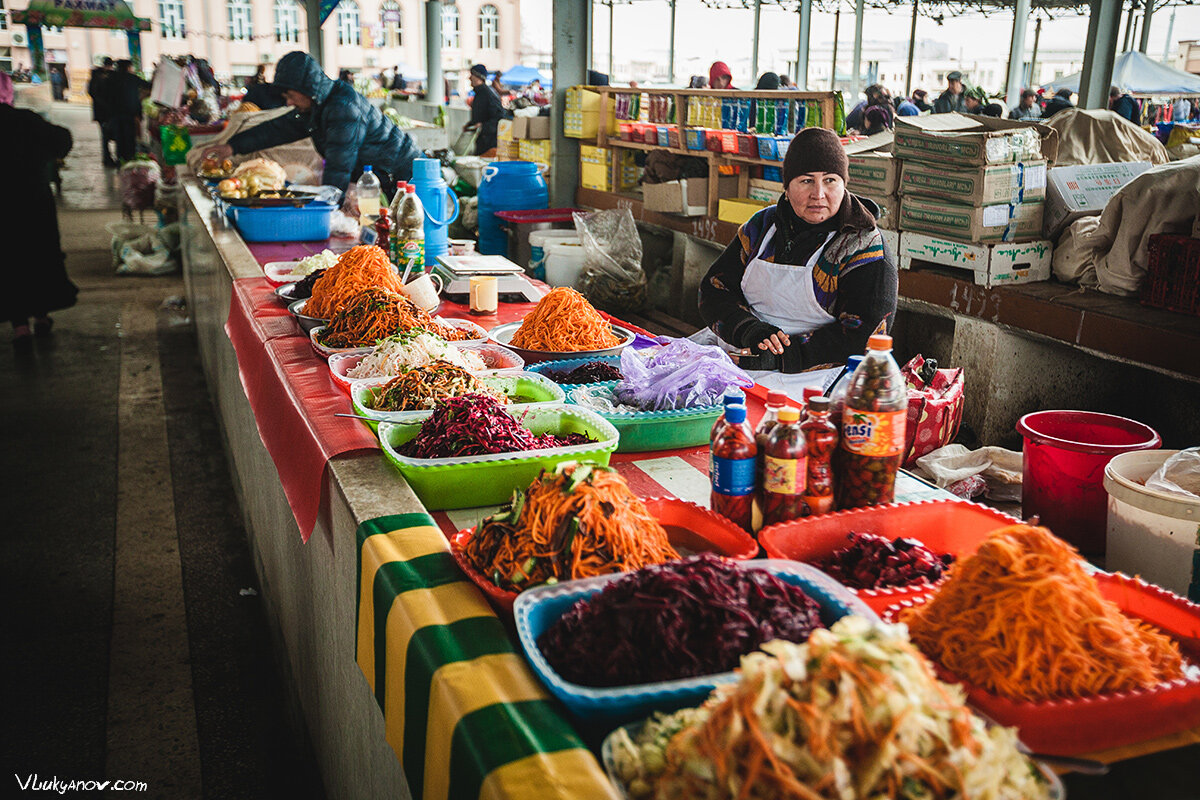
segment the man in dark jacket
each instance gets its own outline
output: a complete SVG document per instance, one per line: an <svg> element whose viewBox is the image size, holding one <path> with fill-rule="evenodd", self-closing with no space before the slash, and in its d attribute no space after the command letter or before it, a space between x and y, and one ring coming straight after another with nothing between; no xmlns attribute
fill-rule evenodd
<svg viewBox="0 0 1200 800"><path fill-rule="evenodd" d="M124 162L136 156L138 127L142 114L142 92L150 90L150 84L133 72L132 62L126 58L117 62L115 73L105 83L105 95L111 117L112 136L115 141L117 161Z"/></svg>
<svg viewBox="0 0 1200 800"><path fill-rule="evenodd" d="M476 64L470 68L469 79L474 91L474 97L471 104L471 118L462 130L478 129L475 147L475 155L481 155L497 147L497 131L498 123L505 115L503 104L495 90L487 83L487 68L481 64Z"/></svg>
<svg viewBox="0 0 1200 800"><path fill-rule="evenodd" d="M411 179L413 160L420 155L411 138L383 116L379 110L349 84L329 78L314 59L304 52L296 51L287 54L276 64L274 84L280 88L287 103L297 110L238 133L230 139L228 146L234 154L245 154L311 137L316 149L325 159L322 183L344 190L361 175L363 166L371 165L389 198L394 194L396 181Z"/></svg>
<svg viewBox="0 0 1200 800"><path fill-rule="evenodd" d="M1057 91L1052 99L1047 103L1043 112L1042 118L1046 119L1063 110L1075 107L1071 100L1072 91L1067 88L1062 88Z"/></svg>
<svg viewBox="0 0 1200 800"><path fill-rule="evenodd" d="M1110 86L1109 106L1112 111L1136 125L1141 125L1141 110L1137 101L1129 93L1123 92L1117 85Z"/></svg>
<svg viewBox="0 0 1200 800"><path fill-rule="evenodd" d="M953 71L947 74L947 88L935 101L933 113L946 113L955 112L962 113L966 112L964 86L961 72Z"/></svg>
<svg viewBox="0 0 1200 800"><path fill-rule="evenodd" d="M111 113L107 104L106 85L108 79L112 77L114 63L112 57L104 57L101 65L92 69L87 87L87 92L92 101L93 119L100 127L102 144L102 157L104 166L116 166L117 162L113 157L109 148L109 143L113 138L108 123Z"/></svg>

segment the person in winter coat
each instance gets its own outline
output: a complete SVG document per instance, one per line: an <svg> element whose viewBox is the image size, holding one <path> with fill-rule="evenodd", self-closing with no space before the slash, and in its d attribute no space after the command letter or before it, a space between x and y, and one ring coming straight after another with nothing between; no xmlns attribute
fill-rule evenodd
<svg viewBox="0 0 1200 800"><path fill-rule="evenodd" d="M912 92L911 102L922 112L932 112L933 106L928 103L927 99L928 95L926 91L922 89L917 89Z"/></svg>
<svg viewBox="0 0 1200 800"><path fill-rule="evenodd" d="M14 108L12 80L6 73L0 72L0 147L4 152L21 156L9 160L6 172L7 191L0 194L0 234L5 241L21 243L21 256L6 259L0 269L5 289L0 294L0 320L11 321L15 346L29 345L31 335L49 335L52 323L48 312L74 306L78 289L67 276L60 240L55 202L47 177L47 165L66 156L72 145L72 136L66 128L51 124L33 111ZM32 331L29 324L31 316L35 322Z"/></svg>
<svg viewBox="0 0 1200 800"><path fill-rule="evenodd" d="M736 88L732 84L732 77L730 68L724 61L716 61L710 66L710 70L708 84L710 89L723 89L732 90Z"/></svg>
<svg viewBox="0 0 1200 800"><path fill-rule="evenodd" d="M1009 115L1010 119L1026 121L1037 121L1041 119L1042 115L1042 109L1038 101L1038 97L1036 92L1027 88L1021 94L1019 105L1013 108Z"/></svg>
<svg viewBox="0 0 1200 800"><path fill-rule="evenodd" d="M105 96L110 115L111 133L116 145L116 156L119 163L133 158L136 154L139 125L142 115L142 93L149 90L152 85L133 72L132 62L126 58L117 62L116 71L105 83Z"/></svg>
<svg viewBox="0 0 1200 800"><path fill-rule="evenodd" d="M497 123L506 116L501 99L494 89L487 83L487 68L481 64L476 64L470 68L469 79L474 91L474 95L471 105L471 116L469 122L463 127L464 131L474 129L478 130L475 145L475 155L480 156L497 147Z"/></svg>
<svg viewBox="0 0 1200 800"><path fill-rule="evenodd" d="M1057 91L1052 99L1047 103L1043 112L1042 118L1046 119L1063 110L1074 107L1071 98L1072 93L1070 89L1066 88L1062 88Z"/></svg>
<svg viewBox="0 0 1200 800"><path fill-rule="evenodd" d="M117 162L110 153L109 142L113 140L111 129L107 124L111 116L107 101L106 84L113 74L113 67L114 63L112 57L104 57L100 66L96 66L92 69L87 87L87 93L92 101L93 120L99 125L102 145L102 159L104 166L116 166Z"/></svg>
<svg viewBox="0 0 1200 800"><path fill-rule="evenodd" d="M315 148L325 159L322 183L345 191L361 174L364 166L371 165L389 198L394 194L396 181L411 179L413 160L420 155L408 134L400 130L350 84L329 78L311 55L294 50L282 57L276 66L274 85L280 89L287 104L294 107L294 111L238 133L225 145L211 150L216 155L245 154L311 137Z"/></svg>
<svg viewBox="0 0 1200 800"><path fill-rule="evenodd" d="M699 288L699 313L709 328L691 337L698 342L741 348L735 359L744 369L795 373L818 365L844 363L848 356L864 353L869 335L888 331L897 307L898 273L875 222L879 209L873 201L853 195L846 188L849 160L837 135L828 129L806 128L795 134L782 166L785 191L777 203L755 214L708 270Z"/></svg>
<svg viewBox="0 0 1200 800"><path fill-rule="evenodd" d="M966 111L964 85L961 72L953 71L947 74L947 89L941 93L934 103L933 113L944 113L957 112L962 113Z"/></svg>
<svg viewBox="0 0 1200 800"><path fill-rule="evenodd" d="M1114 85L1110 87L1109 100L1109 108L1117 114L1135 124L1141 126L1141 109L1136 100L1126 92L1122 91L1118 86Z"/></svg>

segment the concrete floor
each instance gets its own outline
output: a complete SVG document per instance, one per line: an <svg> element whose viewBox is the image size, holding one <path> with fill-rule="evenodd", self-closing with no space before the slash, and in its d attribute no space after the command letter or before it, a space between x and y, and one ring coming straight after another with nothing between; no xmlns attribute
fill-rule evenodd
<svg viewBox="0 0 1200 800"><path fill-rule="evenodd" d="M159 797L321 797L320 781L288 723L287 705L279 685L253 566L187 313L168 302L184 293L179 276L144 278L115 276L106 224L121 220L115 170L102 169L98 136L88 108L56 103L50 119L71 129L76 142L62 175L60 225L69 274L81 289L77 306L54 314L54 334L26 351L0 341L0 436L6 447L0 477L5 487L2 564L7 609L3 732L0 736L0 773L43 779L125 779L146 782L148 794Z"/></svg>
<svg viewBox="0 0 1200 800"><path fill-rule="evenodd" d="M63 175L60 224L69 273L81 289L77 307L55 314L55 334L23 352L0 341L0 440L6 444L0 470L5 516L1 531L6 642L0 773L46 780L126 779L145 782L150 796L177 798L320 798L322 785L288 720L290 708L279 685L258 587L190 324L169 301L183 294L180 277L138 278L114 276L107 225L120 219L115 172L101 168L98 136L87 107L56 103L50 118L73 129L76 142ZM1105 778L1068 778L1071 799L1200 798L1194 775L1200 747L1194 746L1119 764Z"/></svg>

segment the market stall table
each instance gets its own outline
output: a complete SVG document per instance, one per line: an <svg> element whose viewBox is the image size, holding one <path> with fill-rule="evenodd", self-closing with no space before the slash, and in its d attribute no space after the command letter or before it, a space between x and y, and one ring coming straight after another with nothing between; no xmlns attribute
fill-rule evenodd
<svg viewBox="0 0 1200 800"><path fill-rule="evenodd" d="M604 797L613 792L581 737L535 679L485 599L452 562L445 535L477 521L483 509L427 513L397 473L384 460L365 425L332 417L334 410L349 411L349 403L299 329L274 298L260 265L319 252L326 242L246 246L200 187L189 183L184 204L186 283L200 339L202 357L224 430L285 677L293 684L330 796L515 797ZM700 449L616 455L612 462L639 496L665 495L703 502L708 492L706 450ZM496 316L476 318L485 328L523 316L532 304L504 304ZM937 496L941 491L905 477L900 480L900 499ZM446 303L442 315L466 317L465 310ZM1158 745L1179 746L1179 736ZM317 542L302 542L318 530Z"/></svg>

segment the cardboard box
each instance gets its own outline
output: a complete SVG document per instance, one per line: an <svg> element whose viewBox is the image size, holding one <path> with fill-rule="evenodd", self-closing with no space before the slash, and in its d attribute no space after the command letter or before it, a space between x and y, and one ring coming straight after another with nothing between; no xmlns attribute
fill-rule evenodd
<svg viewBox="0 0 1200 800"><path fill-rule="evenodd" d="M853 155L871 152L891 153L893 147L894 135L892 131L885 131L844 144L844 149L848 155Z"/></svg>
<svg viewBox="0 0 1200 800"><path fill-rule="evenodd" d="M511 125L511 138L517 140L528 138L527 134L529 117L515 116L510 120L505 120Z"/></svg>
<svg viewBox="0 0 1200 800"><path fill-rule="evenodd" d="M638 168L636 164L634 151L626 149L599 147L592 145L580 145L580 164L581 172L580 185L584 188L606 191L624 192L636 187L638 178Z"/></svg>
<svg viewBox="0 0 1200 800"><path fill-rule="evenodd" d="M919 160L938 165L954 164L970 166L1038 160L1054 162L1058 151L1058 132L1048 125L988 117L951 113L897 118L894 133L893 153L896 158Z"/></svg>
<svg viewBox="0 0 1200 800"><path fill-rule="evenodd" d="M548 140L538 140L522 139L519 143L519 156L521 160L533 162L541 164L549 165L551 161L551 142Z"/></svg>
<svg viewBox="0 0 1200 800"><path fill-rule="evenodd" d="M1119 189L1152 166L1150 162L1127 162L1057 167L1049 169L1046 206L1043 222L1043 232L1047 238L1056 239L1071 222L1082 217L1101 213L1106 204Z"/></svg>
<svg viewBox="0 0 1200 800"><path fill-rule="evenodd" d="M687 216L702 216L708 214L708 202L709 178L690 178L658 184L643 184L643 209L663 213L672 213ZM723 176L718 179L718 198L736 195L738 182L736 176Z"/></svg>
<svg viewBox="0 0 1200 800"><path fill-rule="evenodd" d="M501 142L513 140L513 120L507 119L502 119L498 121L497 130L497 140Z"/></svg>
<svg viewBox="0 0 1200 800"><path fill-rule="evenodd" d="M528 118L527 129L527 137L534 140L547 140L551 138L551 132L550 119L547 115Z"/></svg>
<svg viewBox="0 0 1200 800"><path fill-rule="evenodd" d="M898 263L899 259L900 239L901 234L897 231L880 227L879 230L884 242L886 252Z"/></svg>
<svg viewBox="0 0 1200 800"><path fill-rule="evenodd" d="M751 199L771 203L777 202L783 192L783 186L781 182L770 181L759 179L751 179L749 182L747 196Z"/></svg>
<svg viewBox="0 0 1200 800"><path fill-rule="evenodd" d="M936 165L917 161L908 161L903 164L899 183L900 193L942 198L966 205L978 206L1000 203L1024 202L1045 197L1047 177L1046 162L1042 161L971 168Z"/></svg>
<svg viewBox="0 0 1200 800"><path fill-rule="evenodd" d="M511 140L497 142L496 157L499 160L520 160L520 155L519 142Z"/></svg>
<svg viewBox="0 0 1200 800"><path fill-rule="evenodd" d="M599 128L599 110L581 111L566 109L563 114L564 136L572 138L596 138ZM610 105L608 114L607 131L608 135L617 135L619 130L614 108Z"/></svg>
<svg viewBox="0 0 1200 800"><path fill-rule="evenodd" d="M567 87L565 110L572 111L598 111L600 98L599 93L582 86ZM609 105L613 107L611 99Z"/></svg>
<svg viewBox="0 0 1200 800"><path fill-rule="evenodd" d="M971 271L973 283L990 288L997 285L1025 283L1048 280L1051 273L1053 246L1048 240L1038 240L1025 243L971 244L905 231L899 235L898 263L899 269L912 269L922 263L942 265Z"/></svg>
<svg viewBox="0 0 1200 800"><path fill-rule="evenodd" d="M895 194L899 182L900 162L889 153L874 152L849 155L848 180L847 187L854 193L875 196L886 196Z"/></svg>
<svg viewBox="0 0 1200 800"><path fill-rule="evenodd" d="M719 200L718 220L738 224L742 224L749 220L753 215L771 204L744 198L725 198Z"/></svg>
<svg viewBox="0 0 1200 800"><path fill-rule="evenodd" d="M878 196L871 194L859 194L875 202L880 208L880 215L876 221L877 227L893 230L897 229L899 214L900 198L895 195L888 195Z"/></svg>
<svg viewBox="0 0 1200 800"><path fill-rule="evenodd" d="M1040 201L1016 204L1001 204L978 207L955 204L936 198L928 198L916 195L901 195L898 230L924 233L959 241L977 243L1033 241L1041 237L1042 219L1044 203Z"/></svg>

